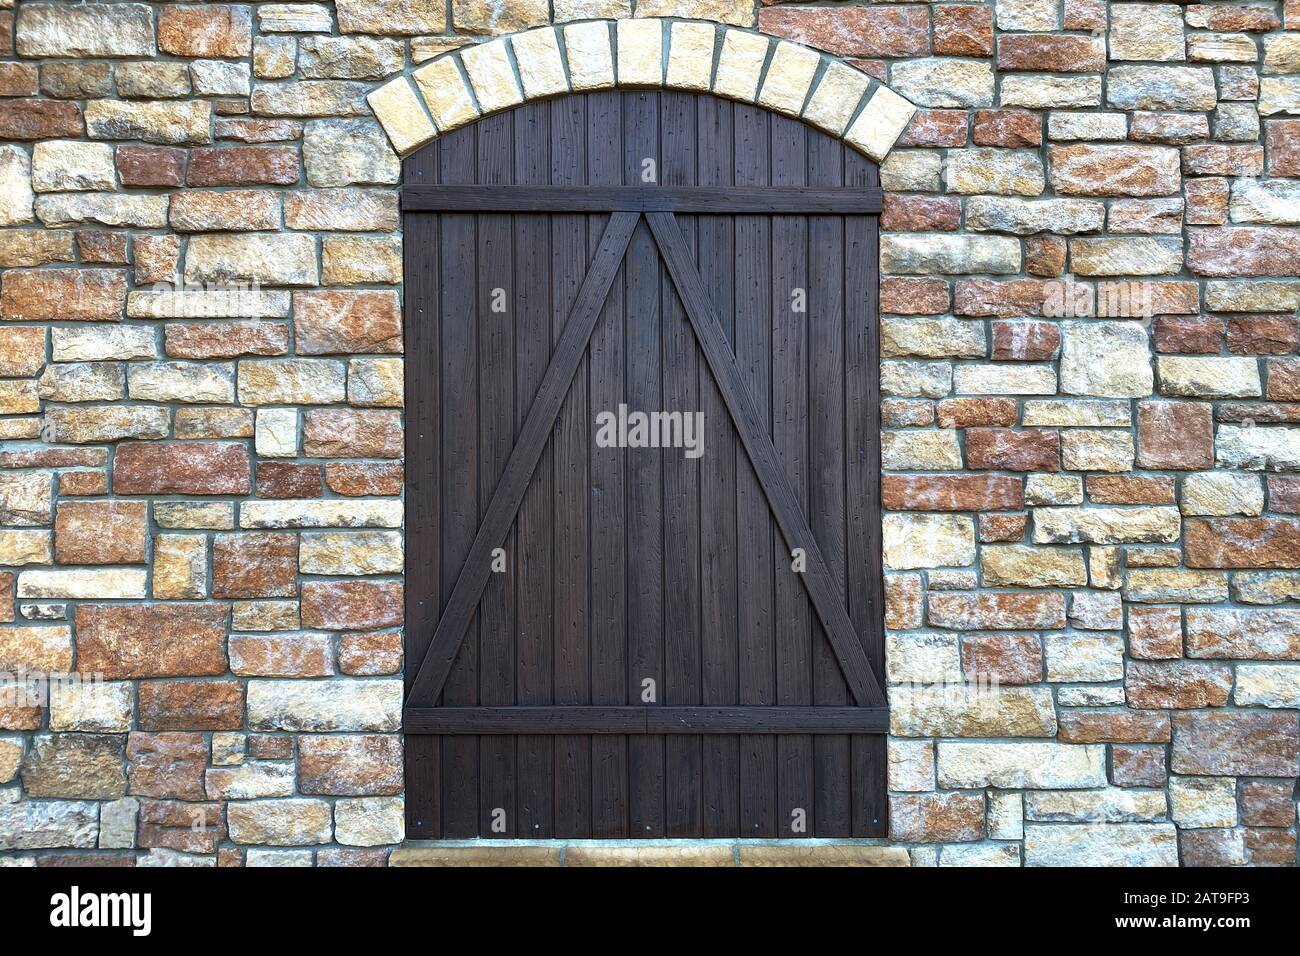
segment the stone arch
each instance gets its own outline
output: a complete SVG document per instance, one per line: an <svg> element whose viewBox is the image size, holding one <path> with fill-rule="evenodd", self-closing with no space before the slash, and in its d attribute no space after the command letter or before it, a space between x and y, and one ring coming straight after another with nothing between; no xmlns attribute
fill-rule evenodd
<svg viewBox="0 0 1300 956"><path fill-rule="evenodd" d="M369 94L368 101L398 154L405 157L439 135L530 100L605 89L654 88L704 93L756 105L797 118L839 139L878 163L885 158L917 109L911 102L852 65L808 47L753 31L702 20L640 18L615 20L585 20L530 29L452 51L393 78Z"/></svg>

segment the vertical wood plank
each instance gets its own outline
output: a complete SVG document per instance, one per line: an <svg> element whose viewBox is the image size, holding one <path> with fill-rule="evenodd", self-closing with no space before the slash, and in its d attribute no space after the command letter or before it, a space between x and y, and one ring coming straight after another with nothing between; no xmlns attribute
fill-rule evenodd
<svg viewBox="0 0 1300 956"><path fill-rule="evenodd" d="M593 704L630 704L627 647L627 565L625 466L624 450L616 447L603 448L590 445L591 555L591 675ZM615 279L589 346L591 413L616 410L625 397L626 264ZM594 735L591 740L592 836L609 838L629 834L629 805L628 738L615 735ZM622 95L604 91L587 97L588 180L592 185L618 185L624 181ZM594 251L606 217L589 217L590 251Z"/></svg>
<svg viewBox="0 0 1300 956"><path fill-rule="evenodd" d="M644 680L653 680L660 704L665 682L663 648L664 613L663 494L663 455L654 449L626 449L628 558L627 581L629 666L628 683L633 702L640 702ZM663 409L661 291L667 280L647 225L643 218L633 236L626 260L627 282L627 406L646 411ZM662 735L638 735L629 741L629 792L631 837L664 837L664 739ZM625 184L640 184L646 160L654 161L656 171L663 166L659 148L659 93L644 91L624 94Z"/></svg>
<svg viewBox="0 0 1300 956"><path fill-rule="evenodd" d="M700 704L700 459L686 457L685 449L671 448L662 453L664 468L665 668L662 700L671 706ZM664 410L679 412L693 419L701 407L698 383L700 371L699 347L674 285L664 277L662 300L663 328ZM668 736L665 743L666 834L671 837L697 837L702 835L701 738L691 735ZM695 96L666 92L661 95L662 166L660 172L660 185L695 185L697 162ZM681 225L692 252L697 250L693 223L689 217Z"/></svg>
<svg viewBox="0 0 1300 956"><path fill-rule="evenodd" d="M588 639L588 573L589 565L588 486L589 440L592 418L589 406L588 360L584 356L574 376L572 387L562 406L553 431L555 446L554 561L554 702L563 705L590 703L590 659ZM554 741L555 793L555 832L557 837L586 837L591 835L590 736L560 735ZM587 217L579 214L551 216L552 246L552 334L557 342L588 267ZM586 112L581 99L562 99L550 103L551 181L554 186L586 184Z"/></svg>
<svg viewBox="0 0 1300 956"><path fill-rule="evenodd" d="M706 424L706 451L701 460L701 700L704 705L733 705L738 703L738 668L742 650L738 633L736 464L737 446L735 430L707 363L700 363L700 404ZM713 734L702 736L701 788L703 796L702 834L706 837L734 836L743 832L740 826L740 736ZM735 345L735 290L733 286L734 226L730 216L700 216L697 224L699 270L734 351ZM700 185L733 185L734 176L733 104L708 97L697 98L698 178Z"/></svg>
<svg viewBox="0 0 1300 956"><path fill-rule="evenodd" d="M447 602L478 527L478 395L476 226L474 214L443 216L442 275L442 406L448 410L441 423L444 445L441 476L443 516L442 604ZM471 737L446 737L442 742L443 836L451 838L476 836L478 829L478 741ZM475 616L444 686L442 701L446 706L477 704L478 631L480 623ZM443 183L471 183L475 181L478 126L456 131L442 140L440 173Z"/></svg>
<svg viewBox="0 0 1300 956"><path fill-rule="evenodd" d="M480 523L515 443L514 398L514 338L517 307L513 250L513 216L501 214L481 214L477 223L477 329L480 375L478 401L480 409L478 491ZM490 574L479 604L479 702L486 705L514 704L515 564L517 537L512 529L503 543L507 571ZM486 734L479 738L480 771L478 836L517 836L513 811L515 776L514 738ZM491 116L478 124L477 182L485 184L511 184L514 180L514 126L522 111ZM504 831L493 828L504 823Z"/></svg>
<svg viewBox="0 0 1300 956"><path fill-rule="evenodd" d="M552 443L546 444L522 502L517 523L520 562L517 698L519 705L553 704L553 587L554 452ZM515 421L517 432L532 405L552 353L551 217L546 215L516 215L516 240L518 267L519 308ZM554 833L553 744L551 738L526 735L518 737L518 832L525 838L550 838ZM550 174L550 103L534 103L522 109L528 112L517 128L515 164L516 181L522 184L547 184Z"/></svg>
<svg viewBox="0 0 1300 956"><path fill-rule="evenodd" d="M408 663L422 660L436 626L441 607L440 434L441 409L440 328L441 299L439 293L442 236L438 215L409 216L404 223L404 275L405 411L412 426L405 430L406 559L404 654ZM441 835L441 741L436 737L409 735L404 738L406 794L406 833L414 839L438 839ZM440 143L419 152L404 162L404 183L437 184ZM414 665L405 669L407 690L415 675Z"/></svg>
<svg viewBox="0 0 1300 956"><path fill-rule="evenodd" d="M770 707L776 703L774 611L773 546L779 536L762 489L745 450L737 445L736 503L738 536L738 593L746 597L738 606L738 631L742 645L739 663L739 703ZM736 355L760 414L771 415L771 219L765 216L736 216L733 262ZM741 823L743 836L777 837L776 776L776 741L771 735L747 735L741 738ZM771 159L768 115L755 107L734 105L735 185L769 185Z"/></svg>
<svg viewBox="0 0 1300 956"><path fill-rule="evenodd" d="M771 313L772 317L772 435L775 446L805 514L808 510L809 446L808 314L805 307L809 284L806 216L773 216L772 225ZM792 569L792 555L783 543L774 553L777 703L781 705L809 705L812 701L812 627L815 617L801 576ZM813 743L809 735L782 735L778 737L778 834L789 837L811 837L816 830L813 785ZM807 184L806 142L802 125L783 117L771 116L772 185L798 186Z"/></svg>
<svg viewBox="0 0 1300 956"><path fill-rule="evenodd" d="M845 415L844 358L844 224L842 216L813 216L809 218L809 290L808 313L810 380L810 462L809 515L814 535L842 593L847 593ZM816 837L848 837L851 833L851 769L850 742L847 736L819 735L814 738ZM820 620L813 619L813 704L840 707L852 702L847 687ZM808 185L835 187L843 185L844 147L839 143L804 129L808 144Z"/></svg>
<svg viewBox="0 0 1300 956"><path fill-rule="evenodd" d="M876 673L884 675L883 584L880 496L879 322L878 307L878 220L873 217L845 217L846 242L845 263L846 381L849 467L848 478L849 521L848 525L849 613L862 640L865 652ZM884 735L856 735L853 742L854 836L885 836L888 830L886 743ZM878 168L858 154L845 150L845 184L849 186L878 186Z"/></svg>

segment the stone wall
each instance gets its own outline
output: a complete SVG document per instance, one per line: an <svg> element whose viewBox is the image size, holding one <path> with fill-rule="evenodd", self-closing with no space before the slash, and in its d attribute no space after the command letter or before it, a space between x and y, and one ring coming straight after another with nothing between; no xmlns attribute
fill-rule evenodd
<svg viewBox="0 0 1300 956"><path fill-rule="evenodd" d="M881 297L892 834L915 864L1296 864L1296 784L1300 726L1300 429L1300 356L1300 40L1300 2L1158 4L1072 0L759 6L743 0L450 0L361 0L280 4L0 2L0 671L10 677L77 670L102 679L37 698L0 689L0 863L381 864L401 837L402 458L399 158L436 132L521 97L577 88L592 31L548 31L489 46L488 36L595 18L692 17L738 26L731 62L719 38L705 87L750 100L765 89L882 161ZM831 120L805 95L846 64L881 82L845 87L871 123ZM610 48L643 83L661 82L677 35L698 44L699 31L662 24L660 64L635 43ZM753 40L760 33L816 47L836 59L802 75L796 48ZM628 38L655 35L656 23L623 24Z"/></svg>

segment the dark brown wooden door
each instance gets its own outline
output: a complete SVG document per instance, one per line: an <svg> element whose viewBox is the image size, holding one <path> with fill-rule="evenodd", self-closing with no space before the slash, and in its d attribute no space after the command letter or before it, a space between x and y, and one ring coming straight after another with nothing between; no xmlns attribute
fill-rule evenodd
<svg viewBox="0 0 1300 956"><path fill-rule="evenodd" d="M783 837L877 836L885 833L885 711L879 525L876 168L838 142L791 119L710 97L657 91L579 95L527 105L446 135L405 161L407 497L407 835L414 838ZM703 430L684 448L686 418L668 420L675 447L639 446L632 414L703 413ZM599 430L621 407L629 427Z"/></svg>

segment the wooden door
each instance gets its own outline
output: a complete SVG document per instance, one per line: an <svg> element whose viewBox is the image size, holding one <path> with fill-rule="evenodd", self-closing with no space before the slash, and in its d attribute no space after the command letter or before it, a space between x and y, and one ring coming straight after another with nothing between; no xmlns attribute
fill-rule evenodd
<svg viewBox="0 0 1300 956"><path fill-rule="evenodd" d="M808 837L881 836L885 831L885 709L879 503L876 167L841 144L794 120L709 96L649 91L578 95L523 106L446 135L406 160L403 193L406 290L407 756L408 836L415 838ZM639 411L659 430L636 430Z"/></svg>

